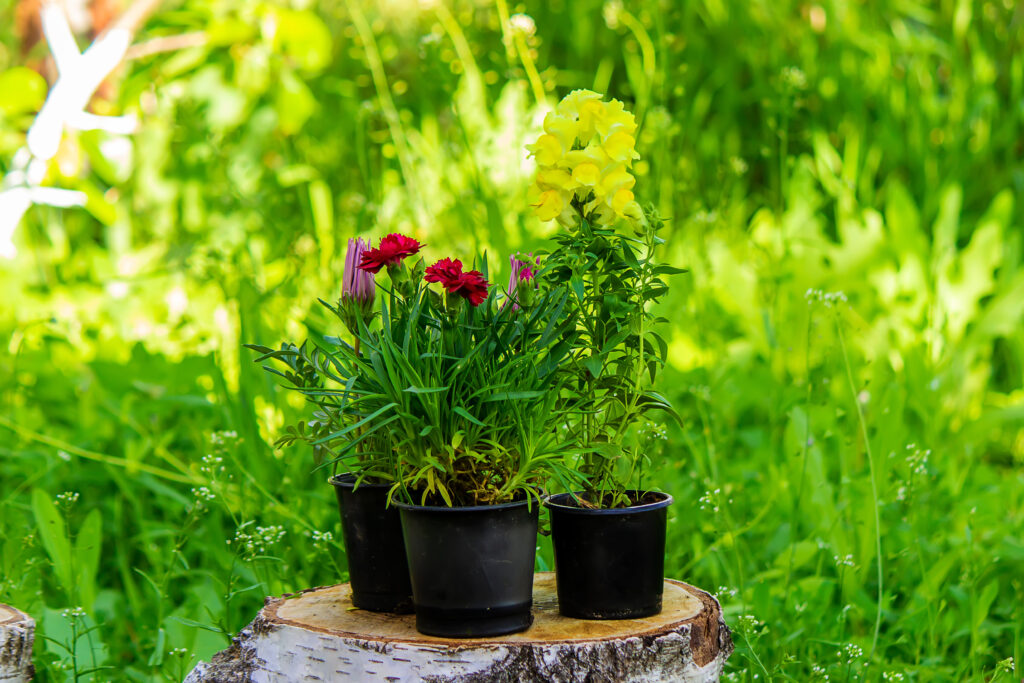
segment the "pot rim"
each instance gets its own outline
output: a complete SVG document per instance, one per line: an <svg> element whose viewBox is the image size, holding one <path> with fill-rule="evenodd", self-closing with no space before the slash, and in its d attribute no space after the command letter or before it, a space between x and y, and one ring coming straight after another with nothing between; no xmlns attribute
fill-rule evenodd
<svg viewBox="0 0 1024 683"><path fill-rule="evenodd" d="M356 481L359 475L349 472L334 475L328 478L327 483L337 488L356 489ZM365 480L358 485L358 489L366 488L389 489L394 485L390 483L375 483L369 480Z"/></svg>
<svg viewBox="0 0 1024 683"><path fill-rule="evenodd" d="M621 515L646 512L665 508L671 505L674 501L673 497L667 493L656 491L642 491L646 494L654 494L664 498L654 502L622 508L584 508L573 505L567 505L560 501L567 498L571 500L571 493L563 493L548 495L543 500L544 506L550 509L554 509L571 514L590 515ZM628 490L624 493L640 493L640 490ZM579 494L584 493L580 491L574 493Z"/></svg>
<svg viewBox="0 0 1024 683"><path fill-rule="evenodd" d="M406 503L394 500L390 503L403 511L420 511L442 513L477 512L484 511L491 511L524 507L528 506L529 500L525 499L513 502L489 505L465 506L425 506ZM540 504L535 501L535 504L538 508Z"/></svg>

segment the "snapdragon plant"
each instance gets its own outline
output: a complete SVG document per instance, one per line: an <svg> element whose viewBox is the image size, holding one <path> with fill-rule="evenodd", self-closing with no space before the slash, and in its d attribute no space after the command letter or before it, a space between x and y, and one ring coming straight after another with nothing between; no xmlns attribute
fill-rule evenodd
<svg viewBox="0 0 1024 683"><path fill-rule="evenodd" d="M665 241L658 235L665 223L653 208L641 209L632 191L635 180L629 169L638 155L635 150L635 119L618 101L604 102L599 94L588 91L573 91L544 119L544 133L530 149L538 164L535 211L542 220L555 219L564 228L553 237L558 246L546 263L552 281L568 286L579 327L567 371L567 399L577 410L567 424L578 458L577 469L585 479L585 494L577 501L584 506L627 506L639 502L640 495L629 495L629 489L642 489L646 456L639 428L655 410L677 418L668 400L652 388L667 355L667 344L655 329L667 320L654 316L649 307L669 290L663 277L683 270L657 262L657 251Z"/></svg>

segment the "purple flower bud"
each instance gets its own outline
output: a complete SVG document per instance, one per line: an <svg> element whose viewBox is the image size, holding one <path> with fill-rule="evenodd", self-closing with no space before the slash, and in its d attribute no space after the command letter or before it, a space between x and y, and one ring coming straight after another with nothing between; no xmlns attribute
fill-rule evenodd
<svg viewBox="0 0 1024 683"><path fill-rule="evenodd" d="M354 336L359 334L359 319L368 324L372 318L375 295L375 277L373 273L359 268L364 251L370 250L370 242L360 238L349 239L343 275L341 298L338 302L342 320Z"/></svg>
<svg viewBox="0 0 1024 683"><path fill-rule="evenodd" d="M363 253L371 248L371 243L360 238L349 239L343 276L342 295L342 300L347 302L349 300L367 309L371 309L375 296L375 285L374 274L358 267L362 260Z"/></svg>
<svg viewBox="0 0 1024 683"><path fill-rule="evenodd" d="M533 282L533 287L526 286L520 294L524 305L528 305L534 290L537 286L536 277L532 267L540 265L540 257L535 258L531 252L525 260L519 258L519 252L509 257L512 268L508 289L509 301L513 301L513 310L519 310L520 297L516 293L520 283Z"/></svg>

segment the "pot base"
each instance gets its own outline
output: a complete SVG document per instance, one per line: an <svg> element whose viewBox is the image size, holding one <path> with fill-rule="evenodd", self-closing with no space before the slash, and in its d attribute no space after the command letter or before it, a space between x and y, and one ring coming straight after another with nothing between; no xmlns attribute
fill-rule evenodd
<svg viewBox="0 0 1024 683"><path fill-rule="evenodd" d="M381 594L368 594L363 592L358 594L353 593L351 597L353 606L359 609L375 612L398 614L410 614L414 612L411 596L407 595Z"/></svg>
<svg viewBox="0 0 1024 683"><path fill-rule="evenodd" d="M620 609L612 609L590 608L586 605L560 604L559 613L563 616L576 619L598 620L640 619L658 615L662 610L662 600L658 599L655 603Z"/></svg>
<svg viewBox="0 0 1024 683"><path fill-rule="evenodd" d="M416 614L416 630L423 634L433 636L451 638L475 638L496 636L520 632L529 628L533 621L531 610L531 603L505 608L497 608L489 610L469 609L418 608Z"/></svg>

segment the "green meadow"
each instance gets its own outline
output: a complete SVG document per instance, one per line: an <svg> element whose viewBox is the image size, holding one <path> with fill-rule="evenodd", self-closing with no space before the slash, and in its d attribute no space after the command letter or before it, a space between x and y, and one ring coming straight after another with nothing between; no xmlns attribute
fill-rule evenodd
<svg viewBox="0 0 1024 683"><path fill-rule="evenodd" d="M650 443L647 486L671 493L666 573L717 594L736 643L724 681L1016 681L1024 650L1024 7L1013 0L776 1L414 0L177 0L162 3L135 37L136 49L91 102L94 114L135 114L140 124L130 137L97 130L67 131L42 183L85 193L85 207L33 206L17 224L0 266L0 601L29 612L37 621L37 681L176 681L228 643L270 596L347 578L334 493L309 447L272 445L305 411L302 397L279 386L242 344L271 345L344 333L317 299L337 300L348 237L409 233L434 253L486 254L495 283L507 281L509 253L538 251L558 226L537 220L527 194L536 166L523 147L537 139L544 113L571 89L588 88L622 100L638 117L636 195L667 217L665 261L683 268L660 303L669 362L658 383L683 418ZM30 44L16 19L25 2L0 0L0 177L8 173L47 92L45 43ZM541 536L538 569L552 569L550 541Z"/></svg>

